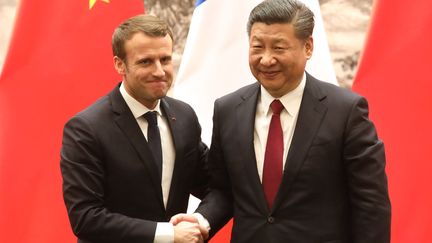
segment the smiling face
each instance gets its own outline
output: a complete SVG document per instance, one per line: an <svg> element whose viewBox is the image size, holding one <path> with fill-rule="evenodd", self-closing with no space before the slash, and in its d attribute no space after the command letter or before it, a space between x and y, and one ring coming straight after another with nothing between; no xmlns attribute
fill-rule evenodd
<svg viewBox="0 0 432 243"><path fill-rule="evenodd" d="M298 86L304 73L307 60L312 56L313 46L313 40L311 36L305 40L298 39L295 34L294 28L292 24L286 23L264 24L266 23L257 22L252 25L250 33L249 44L249 65L252 73L261 84L273 97L278 98L284 95Z"/></svg>
<svg viewBox="0 0 432 243"><path fill-rule="evenodd" d="M158 99L165 97L172 83L173 77L172 55L173 45L171 37L168 34L164 37L151 37L141 32L137 32L129 40L125 41L124 47L126 56L124 61L115 55L114 60L114 64L118 73L123 76L124 86L127 92L134 98L151 110L156 106Z"/></svg>

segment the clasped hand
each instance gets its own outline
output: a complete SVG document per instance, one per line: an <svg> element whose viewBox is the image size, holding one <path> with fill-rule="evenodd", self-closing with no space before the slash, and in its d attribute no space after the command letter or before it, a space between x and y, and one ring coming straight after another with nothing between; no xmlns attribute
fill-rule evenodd
<svg viewBox="0 0 432 243"><path fill-rule="evenodd" d="M185 242L200 243L208 239L209 235L209 230L205 227L201 225L198 220L194 215L188 214L177 214L171 218L170 223L172 223L174 227L174 243L180 243Z"/></svg>

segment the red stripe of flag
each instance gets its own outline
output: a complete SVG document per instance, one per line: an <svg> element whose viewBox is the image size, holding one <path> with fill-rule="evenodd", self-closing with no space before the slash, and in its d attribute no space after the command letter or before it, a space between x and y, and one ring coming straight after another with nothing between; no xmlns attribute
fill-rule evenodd
<svg viewBox="0 0 432 243"><path fill-rule="evenodd" d="M90 10L88 0L72 1L22 0L20 6L11 43L0 81L0 242L26 242L39 243L77 242L70 228L62 197L61 180L59 165L62 128L68 118L91 103L97 98L106 93L122 78L114 72L111 48L111 36L115 27L124 20L134 15L144 12L143 0L130 0L126 1L116 0L107 1L97 0Z"/></svg>
<svg viewBox="0 0 432 243"><path fill-rule="evenodd" d="M410 2L399 0L377 0L365 48L355 80L353 89L366 97L369 101L371 117L375 122L378 129L379 136L383 139L386 149L389 189L392 206L392 243L414 242L419 243L431 242L432 234L431 228L432 222L432 130L431 126L432 118L432 79L430 73L432 66L432 34L430 30L432 23L432 2L428 0L417 0Z"/></svg>

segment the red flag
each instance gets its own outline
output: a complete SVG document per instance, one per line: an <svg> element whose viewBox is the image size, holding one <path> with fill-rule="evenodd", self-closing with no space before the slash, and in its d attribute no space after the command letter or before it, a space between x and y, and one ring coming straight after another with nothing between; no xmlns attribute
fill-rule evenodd
<svg viewBox="0 0 432 243"><path fill-rule="evenodd" d="M429 72L432 67L432 34L429 29L432 24L432 2L428 0L418 0L408 3L402 0L378 0L376 3L367 41L354 84L354 90L365 96L369 101L371 117L375 122L380 136L385 143L390 197L392 204L392 243L414 242L419 243L431 242L432 234L431 228L432 222L432 130L431 126L432 118L432 80Z"/></svg>
<svg viewBox="0 0 432 243"><path fill-rule="evenodd" d="M61 178L59 165L61 140L63 126L67 119L113 88L121 78L116 73L113 66L111 46L111 36L115 27L129 17L144 12L143 0L76 0L72 1L30 0L22 0L20 6L11 43L0 81L0 242L42 242L76 242L70 227L62 197Z"/></svg>

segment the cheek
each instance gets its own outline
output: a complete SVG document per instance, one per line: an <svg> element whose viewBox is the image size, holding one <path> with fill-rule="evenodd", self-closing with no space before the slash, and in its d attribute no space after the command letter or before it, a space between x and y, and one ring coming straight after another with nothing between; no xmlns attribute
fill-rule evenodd
<svg viewBox="0 0 432 243"><path fill-rule="evenodd" d="M173 67L168 67L170 68L165 68L164 71L166 75L167 76L168 76L172 77L173 75Z"/></svg>
<svg viewBox="0 0 432 243"><path fill-rule="evenodd" d="M250 63L254 63L258 62L261 57L261 55L257 54L250 53L249 56L249 61Z"/></svg>
<svg viewBox="0 0 432 243"><path fill-rule="evenodd" d="M256 67L259 63L259 57L255 55L253 56L249 56L249 65L251 69L256 69Z"/></svg>
<svg viewBox="0 0 432 243"><path fill-rule="evenodd" d="M291 55L290 56L286 55L287 56L280 57L278 60L279 64L287 68L294 66L301 61L301 56Z"/></svg>
<svg viewBox="0 0 432 243"><path fill-rule="evenodd" d="M163 66L162 64L162 69L165 73L167 75L172 75L174 71L174 68L172 64L164 64Z"/></svg>

